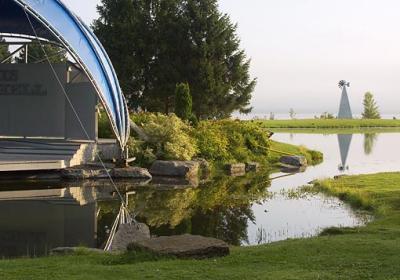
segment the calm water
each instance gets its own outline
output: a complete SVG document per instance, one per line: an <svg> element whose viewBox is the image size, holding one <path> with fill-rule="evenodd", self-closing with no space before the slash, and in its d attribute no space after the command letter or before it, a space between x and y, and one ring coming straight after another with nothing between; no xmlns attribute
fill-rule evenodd
<svg viewBox="0 0 400 280"><path fill-rule="evenodd" d="M333 226L355 226L362 225L369 218L355 212L339 200L335 198L327 197L323 194L311 195L297 199L290 199L285 195L281 195L282 190L290 191L315 179L332 177L336 175L349 174L362 174L400 170L400 149L396 148L400 140L400 133L339 135L303 134L291 134L279 133L274 136L275 140L309 147L324 152L324 163L314 167L308 167L305 172L279 178L284 173L271 175L278 178L272 181L269 191L278 193L274 198L263 204L256 204L252 207L255 217L255 221L248 224L248 234L251 244L257 243L261 240L268 242L291 238L310 236L320 233L321 229Z"/></svg>
<svg viewBox="0 0 400 280"><path fill-rule="evenodd" d="M294 192L298 188L317 178L330 177L340 174L351 174L372 173L384 171L398 171L400 164L400 153L396 147L400 140L400 133L343 135L291 134L281 133L274 135L274 139L299 145L322 151L325 157L324 162L318 166L310 167L303 173L289 174L283 173L269 174L265 172L235 178L224 176L219 177L196 188L157 188L150 185L139 187L127 183L120 186L122 191L135 191L129 195L129 204L139 221L146 222L150 227L153 235L165 235L189 233L215 237L222 239L234 245L254 245L292 238L313 236L320 233L322 229L333 226L356 226L364 224L369 217L361 213L355 212L337 199L321 195L306 195ZM50 182L46 184L6 186L0 193L0 256L32 256L45 254L52 247L84 245L92 247L101 247L106 240L108 230L118 212L119 206L115 193L106 181L95 188L90 184L70 184Z"/></svg>

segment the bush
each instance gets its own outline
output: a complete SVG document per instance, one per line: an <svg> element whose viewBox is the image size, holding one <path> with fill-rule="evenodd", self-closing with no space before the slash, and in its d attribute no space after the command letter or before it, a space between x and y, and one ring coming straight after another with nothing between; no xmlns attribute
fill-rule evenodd
<svg viewBox="0 0 400 280"><path fill-rule="evenodd" d="M193 136L197 139L197 143L199 150L199 156L207 159L219 161L244 162L253 160L262 161L266 161L268 153L269 143L268 133L254 123L229 120L223 120L219 121L204 121L200 122Z"/></svg>
<svg viewBox="0 0 400 280"><path fill-rule="evenodd" d="M110 124L110 122L105 111L102 111L98 118L98 137L104 139L114 139L115 137L114 133Z"/></svg>
<svg viewBox="0 0 400 280"><path fill-rule="evenodd" d="M246 162L251 161L266 162L270 145L269 133L256 123L229 120L211 121L204 121L198 122L195 128L191 127L188 122L182 120L173 114L169 115L146 113L131 115L132 120L143 129L144 133L148 136L149 140L145 142L134 136L130 140L128 144L130 155L137 158L137 163L143 166L149 166L155 159L166 160L190 160L194 157L200 157L209 161L228 162ZM113 135L109 127L107 118L105 116L99 124L104 137L109 134Z"/></svg>
<svg viewBox="0 0 400 280"><path fill-rule="evenodd" d="M131 148L133 155L137 157L139 163L148 164L156 159L169 160L190 160L197 154L198 148L197 150L196 140L191 137L193 128L191 128L189 124L183 121L174 114L167 115L157 114L142 113L132 116L133 121L141 127L149 138L149 142L136 141Z"/></svg>
<svg viewBox="0 0 400 280"><path fill-rule="evenodd" d="M208 160L212 160L221 161L228 159L229 157L228 147L229 143L229 139L218 124L218 122L206 121L201 121L198 125L194 134L195 139L196 138L199 151L199 156Z"/></svg>

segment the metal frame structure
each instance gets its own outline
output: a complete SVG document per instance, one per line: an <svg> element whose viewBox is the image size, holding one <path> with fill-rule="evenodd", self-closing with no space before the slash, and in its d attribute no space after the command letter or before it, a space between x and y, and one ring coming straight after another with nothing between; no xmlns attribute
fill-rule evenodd
<svg viewBox="0 0 400 280"><path fill-rule="evenodd" d="M86 66L85 61L88 62L88 57L81 58L81 53L74 49L74 45L67 41L60 30L56 30L57 26L53 27L51 22L42 17L40 8L37 12L35 6L28 0L13 0L13 2L21 8L26 15L28 21L32 28L33 33L28 35L0 33L0 37L12 39L14 40L0 43L11 45L22 45L26 46L33 43L50 44L64 48L72 59L76 62L80 69L86 76L94 88L100 101L103 105L110 120L112 128L120 144L122 150L125 150L127 140L129 136L129 115L126 101L119 88L118 81L110 60L101 44L87 26L77 17L59 0L55 0L50 7L56 8L55 4L61 9L74 27L76 31L80 33L85 42L86 46L98 59L97 64L101 69L101 80L99 81L99 74L94 73L96 78L92 75L93 65ZM39 37L35 29L32 24L31 19L37 24L39 24L46 29L51 36L45 38L52 38L50 40ZM104 95L105 88L112 93ZM106 80L106 84L96 84ZM11 58L7 58L4 62L8 61ZM11 54L12 57L18 52ZM112 102L112 107L110 107L110 102Z"/></svg>

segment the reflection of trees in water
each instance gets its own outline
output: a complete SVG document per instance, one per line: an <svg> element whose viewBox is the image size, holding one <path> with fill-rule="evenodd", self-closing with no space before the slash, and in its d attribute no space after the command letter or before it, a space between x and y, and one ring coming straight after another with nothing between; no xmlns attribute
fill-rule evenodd
<svg viewBox="0 0 400 280"><path fill-rule="evenodd" d="M133 209L139 220L149 225L153 234L158 235L167 235L188 233L220 238L234 245L239 245L247 240L247 225L249 221L254 221L254 215L252 211L252 204L258 202L265 200L268 196L267 188L270 186L269 178L269 174L251 174L244 177L235 178L222 176L217 178L206 184L194 189L178 190L165 190L147 189L137 190L135 195L131 196L129 204ZM109 215L104 215L105 219Z"/></svg>
<svg viewBox="0 0 400 280"><path fill-rule="evenodd" d="M364 151L366 155L370 155L373 152L374 146L376 142L378 135L375 133L364 134Z"/></svg>
<svg viewBox="0 0 400 280"><path fill-rule="evenodd" d="M236 208L217 208L203 212L199 209L195 210L192 217L182 221L181 223L173 228L169 225L165 225L158 227L151 227L152 234L160 236L169 235L176 235L188 233L198 235L217 238L225 241L232 245L240 246L244 242L248 242L247 229L248 221L254 221L255 218L250 205Z"/></svg>

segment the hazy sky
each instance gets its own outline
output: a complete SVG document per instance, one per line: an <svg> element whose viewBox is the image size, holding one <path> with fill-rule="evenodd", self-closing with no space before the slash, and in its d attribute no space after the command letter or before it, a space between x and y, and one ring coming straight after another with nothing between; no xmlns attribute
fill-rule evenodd
<svg viewBox="0 0 400 280"><path fill-rule="evenodd" d="M349 92L353 109L356 113L360 113L363 94L367 91L373 91L383 113L400 113L400 1L395 0L234 0L220 0L221 11L228 13L233 21L239 24L238 33L242 42L242 46L252 60L251 74L258 79L258 85L254 94L253 103L255 113L287 113L291 107L299 113L337 112L341 92L337 86L338 80L345 79L352 83ZM63 0L80 16L89 24L97 16L95 7L100 0Z"/></svg>

